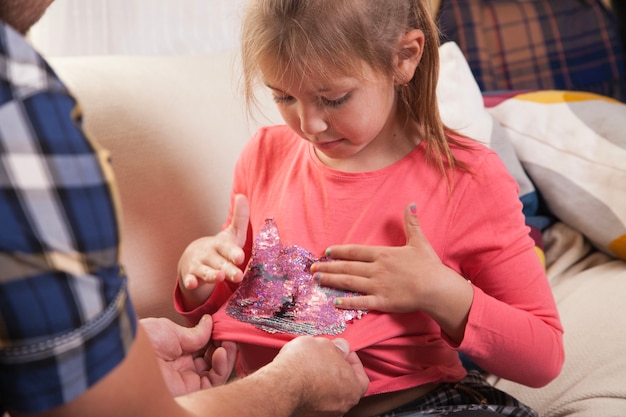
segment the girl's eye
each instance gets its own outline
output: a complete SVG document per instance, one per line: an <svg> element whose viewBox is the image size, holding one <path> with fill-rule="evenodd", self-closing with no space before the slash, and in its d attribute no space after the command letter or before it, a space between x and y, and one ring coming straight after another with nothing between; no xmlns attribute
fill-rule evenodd
<svg viewBox="0 0 626 417"><path fill-rule="evenodd" d="M348 93L336 99L321 98L321 102L326 106L331 107L337 107L341 105L346 102L349 98L351 94Z"/></svg>
<svg viewBox="0 0 626 417"><path fill-rule="evenodd" d="M285 96L273 95L273 99L275 103L282 104L291 102L293 99L293 97L289 96Z"/></svg>
<svg viewBox="0 0 626 417"><path fill-rule="evenodd" d="M348 93L336 99L331 99L323 97L319 98L319 103L324 106L331 107L337 107L341 105L347 101L351 94ZM291 103L296 99L292 96L286 95L273 95L273 99L275 103L282 104L287 104Z"/></svg>

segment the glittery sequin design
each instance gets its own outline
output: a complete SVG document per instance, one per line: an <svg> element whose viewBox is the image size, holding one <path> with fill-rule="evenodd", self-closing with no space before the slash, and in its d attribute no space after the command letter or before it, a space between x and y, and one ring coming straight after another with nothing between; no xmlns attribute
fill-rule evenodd
<svg viewBox="0 0 626 417"><path fill-rule="evenodd" d="M334 307L334 298L352 296L356 294L317 285L309 269L314 262L326 260L322 258L316 258L309 252L298 246L282 246L277 227L273 219L267 219L263 227L254 242L251 260L242 282L227 305L226 311L229 316L251 324L258 328L271 333L287 333L301 335L334 335L342 333L346 327L346 322L360 318L366 311L338 309Z"/></svg>

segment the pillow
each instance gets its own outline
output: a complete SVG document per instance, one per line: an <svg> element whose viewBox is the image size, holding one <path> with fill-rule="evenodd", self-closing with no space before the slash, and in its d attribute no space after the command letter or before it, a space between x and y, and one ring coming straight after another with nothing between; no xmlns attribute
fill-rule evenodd
<svg viewBox="0 0 626 417"><path fill-rule="evenodd" d="M453 42L447 42L440 46L440 70L437 91L439 110L444 124L460 133L479 141L495 150L508 168L510 173L517 181L520 188L520 196L535 192L535 188L530 179L526 174L505 131L498 123L494 123L493 117L485 108L483 96L473 76L469 66L462 52L457 44Z"/></svg>
<svg viewBox="0 0 626 417"><path fill-rule="evenodd" d="M539 196L533 183L524 170L507 135L507 131L500 125L486 109L484 98L465 58L458 45L454 42L446 42L440 46L440 69L437 93L439 108L443 122L452 129L460 133L477 140L493 149L500 157L511 174L518 183L520 195L527 224L531 227L531 235L535 242L538 255L544 262L543 249L541 241L541 231L550 223L540 211Z"/></svg>
<svg viewBox="0 0 626 417"><path fill-rule="evenodd" d="M521 94L507 100L488 110L499 122L507 133L524 168L538 189L551 212L559 219L583 233L598 249L613 256L626 260L626 135L626 104L593 93L557 91L553 90Z"/></svg>

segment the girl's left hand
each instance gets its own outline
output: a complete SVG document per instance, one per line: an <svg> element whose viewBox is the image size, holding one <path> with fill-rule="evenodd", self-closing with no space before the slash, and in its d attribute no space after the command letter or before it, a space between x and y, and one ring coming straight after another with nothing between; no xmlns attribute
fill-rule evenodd
<svg viewBox="0 0 626 417"><path fill-rule="evenodd" d="M340 308L375 310L391 313L410 312L420 310L436 318L456 314L448 308L451 302L460 303L462 310L455 313L466 317L473 297L473 291L464 278L443 264L422 231L416 213L416 208L413 203L405 207L404 216L405 231L407 238L407 245L400 247L387 247L356 245L341 245L329 247L326 254L334 261L315 263L311 269L316 280L322 285L364 294L362 296L338 298L335 305ZM461 297L451 301L456 296ZM455 322L461 317L456 317ZM457 303L455 310L459 307Z"/></svg>

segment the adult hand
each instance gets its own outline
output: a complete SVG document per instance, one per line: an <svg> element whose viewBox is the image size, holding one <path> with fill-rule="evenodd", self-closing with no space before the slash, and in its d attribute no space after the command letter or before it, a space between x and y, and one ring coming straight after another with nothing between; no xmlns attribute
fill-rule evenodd
<svg viewBox="0 0 626 417"><path fill-rule="evenodd" d="M326 251L334 262L319 262L314 264L311 269L319 284L363 294L362 296L337 298L336 304L338 308L373 310L392 313L423 311L437 321L450 338L458 342L462 339L468 314L473 300L473 289L466 279L442 263L440 259L421 229L414 204L409 204L404 211L404 223L407 242L405 246L393 247L354 245L343 245L333 246Z"/></svg>
<svg viewBox="0 0 626 417"><path fill-rule="evenodd" d="M314 416L342 416L358 402L367 389L370 382L356 353L351 351L348 342L343 339L330 340L325 338L306 336L301 336L285 344L268 369L279 370L286 373L285 377L290 391L285 393L299 398L297 410L292 414L303 417Z"/></svg>
<svg viewBox="0 0 626 417"><path fill-rule="evenodd" d="M202 389L218 386L226 383L233 370L236 354L236 344L232 342L223 342L220 347L214 347L209 344L212 330L212 320L210 315L205 315L195 327L189 328L180 326L166 318L145 318L140 320L154 348L161 371L168 388L174 396L182 395Z"/></svg>

